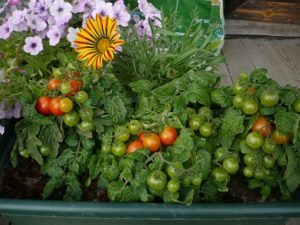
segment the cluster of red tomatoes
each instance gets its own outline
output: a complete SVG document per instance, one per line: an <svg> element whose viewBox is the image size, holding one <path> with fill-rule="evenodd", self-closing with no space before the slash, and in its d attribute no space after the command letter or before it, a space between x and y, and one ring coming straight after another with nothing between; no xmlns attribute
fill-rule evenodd
<svg viewBox="0 0 300 225"><path fill-rule="evenodd" d="M58 89L63 96L56 96L52 98L47 96L42 96L37 100L36 104L36 108L38 112L44 115L53 115L60 116L73 110L73 102L70 97L71 97L78 92L80 88L83 84L82 81L77 80L73 80L73 79L65 81L58 79L55 78L48 81L47 87L48 91L58 91Z"/></svg>
<svg viewBox="0 0 300 225"><path fill-rule="evenodd" d="M177 136L177 132L175 128L169 126L165 126L162 131L158 134L150 131L145 131L143 124L137 120L133 120L126 126L120 126L115 129L115 136L114 134L115 140L111 147L110 144L102 143L101 151L107 154L111 152L116 156L120 156L137 151L139 149L145 148L149 149L153 153L159 151L161 145L169 146L173 144L176 140ZM127 145L126 142L130 142Z"/></svg>

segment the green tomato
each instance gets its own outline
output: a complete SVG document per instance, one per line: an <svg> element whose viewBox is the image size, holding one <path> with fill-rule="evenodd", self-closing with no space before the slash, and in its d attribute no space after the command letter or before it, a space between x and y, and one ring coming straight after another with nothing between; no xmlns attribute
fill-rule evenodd
<svg viewBox="0 0 300 225"><path fill-rule="evenodd" d="M195 136L195 134L194 130L189 127L185 129L190 136Z"/></svg>
<svg viewBox="0 0 300 225"><path fill-rule="evenodd" d="M293 109L298 113L300 113L300 98L297 98L293 104Z"/></svg>
<svg viewBox="0 0 300 225"><path fill-rule="evenodd" d="M199 130L201 123L202 125L203 119L203 118L198 115L194 115L189 121L189 126L192 130L196 131L194 130Z"/></svg>
<svg viewBox="0 0 300 225"><path fill-rule="evenodd" d="M144 127L142 123L138 120L131 120L129 124L128 125L128 129L131 135L138 135L142 133L144 129Z"/></svg>
<svg viewBox="0 0 300 225"><path fill-rule="evenodd" d="M267 154L273 154L275 152L276 146L276 145L272 139L273 138L266 138L262 147L262 150Z"/></svg>
<svg viewBox="0 0 300 225"><path fill-rule="evenodd" d="M130 168L130 169L134 168L135 164L135 160L131 158L123 157L119 160L119 166L121 169Z"/></svg>
<svg viewBox="0 0 300 225"><path fill-rule="evenodd" d="M112 150L111 146L108 144L103 143L101 147L101 152L104 154L110 154Z"/></svg>
<svg viewBox="0 0 300 225"><path fill-rule="evenodd" d="M200 133L203 137L207 137L211 136L213 129L211 124L205 123L203 124L201 124L199 129Z"/></svg>
<svg viewBox="0 0 300 225"><path fill-rule="evenodd" d="M184 169L184 168L181 162L177 161L173 162L173 163L168 165L166 171L170 178L174 178L172 179L179 178L181 176Z"/></svg>
<svg viewBox="0 0 300 225"><path fill-rule="evenodd" d="M236 174L239 168L239 164L238 160L234 157L227 157L229 158L225 158L225 160L223 162L223 168L230 174Z"/></svg>
<svg viewBox="0 0 300 225"><path fill-rule="evenodd" d="M92 181L91 177L87 177L84 182L84 186L87 187L89 187L90 186Z"/></svg>
<svg viewBox="0 0 300 225"><path fill-rule="evenodd" d="M67 94L71 92L71 85L69 83L65 82L61 84L60 87L60 92L63 94Z"/></svg>
<svg viewBox="0 0 300 225"><path fill-rule="evenodd" d="M63 116L63 120L66 126L71 127L72 127L78 124L80 120L80 117L78 113L74 111L73 111L71 112L70 112L66 114Z"/></svg>
<svg viewBox="0 0 300 225"><path fill-rule="evenodd" d="M279 100L279 96L278 91L272 90L264 90L261 95L260 98L260 100L262 104L263 105L267 107L271 107L277 105Z"/></svg>
<svg viewBox="0 0 300 225"><path fill-rule="evenodd" d="M191 178L189 177L184 177L182 183L183 181L183 186L186 187L190 186L192 182Z"/></svg>
<svg viewBox="0 0 300 225"><path fill-rule="evenodd" d="M94 113L92 108L83 108L79 110L79 114L81 119L85 121L85 120L92 121L93 119L93 117Z"/></svg>
<svg viewBox="0 0 300 225"><path fill-rule="evenodd" d="M257 167L254 172L254 178L260 180L264 179L266 174L265 173L265 169L262 167Z"/></svg>
<svg viewBox="0 0 300 225"><path fill-rule="evenodd" d="M162 191L165 187L167 183L167 176L164 172L159 170L156 170L154 171L148 175L147 179L147 183L149 187L150 188L156 191Z"/></svg>
<svg viewBox="0 0 300 225"><path fill-rule="evenodd" d="M50 155L51 152L50 149L44 146L41 146L39 149L39 150L41 154L41 155L46 157Z"/></svg>
<svg viewBox="0 0 300 225"><path fill-rule="evenodd" d="M243 168L243 175L248 178L249 178L253 177L254 173L254 169L251 167L247 166Z"/></svg>
<svg viewBox="0 0 300 225"><path fill-rule="evenodd" d="M245 99L242 95L238 94L234 96L233 99L233 106L236 108L242 108L242 107Z"/></svg>
<svg viewBox="0 0 300 225"><path fill-rule="evenodd" d="M220 183L221 183L227 180L229 177L228 173L222 168L217 167L212 170L212 175L215 181L215 182Z"/></svg>
<svg viewBox="0 0 300 225"><path fill-rule="evenodd" d="M238 76L237 81L238 79L238 83L245 83L249 81L249 76L245 73L240 73Z"/></svg>
<svg viewBox="0 0 300 225"><path fill-rule="evenodd" d="M79 91L74 97L76 103L83 104L87 101L89 97L87 93L88 92L83 91Z"/></svg>
<svg viewBox="0 0 300 225"><path fill-rule="evenodd" d="M223 147L219 147L214 153L214 155L215 159L219 161L223 160L226 155L228 152L227 148Z"/></svg>
<svg viewBox="0 0 300 225"><path fill-rule="evenodd" d="M127 147L125 143L121 142L117 142L113 144L111 149L112 153L116 156L121 156L125 155Z"/></svg>
<svg viewBox="0 0 300 225"><path fill-rule="evenodd" d="M19 153L23 158L28 159L30 156L30 152L29 154L28 150L25 149L19 152Z"/></svg>
<svg viewBox="0 0 300 225"><path fill-rule="evenodd" d="M259 106L256 100L255 100L251 98L244 100L242 107L242 111L246 114L249 115L255 114L257 111L259 107Z"/></svg>
<svg viewBox="0 0 300 225"><path fill-rule="evenodd" d="M178 180L172 179L168 181L167 185L167 189L171 192L173 192L173 193L178 191L180 188L180 182Z"/></svg>
<svg viewBox="0 0 300 225"><path fill-rule="evenodd" d="M92 131L94 128L94 123L91 121L81 121L81 124L80 122L79 127L82 131L87 132Z"/></svg>
<svg viewBox="0 0 300 225"><path fill-rule="evenodd" d="M253 153L248 153L244 155L243 160L246 165L250 167L253 167L257 165L258 161L257 155Z"/></svg>
<svg viewBox="0 0 300 225"><path fill-rule="evenodd" d="M277 160L277 164L281 167L285 167L286 166L288 162L286 153L284 152L282 152L279 156Z"/></svg>
<svg viewBox="0 0 300 225"><path fill-rule="evenodd" d="M201 107L198 111L198 115L199 115L205 119L206 120L211 119L213 116L213 111L208 107Z"/></svg>
<svg viewBox="0 0 300 225"><path fill-rule="evenodd" d="M262 147L263 143L264 145L264 140L262 134L258 132L252 132L247 135L246 140L247 145L254 149L258 149L258 148Z"/></svg>
<svg viewBox="0 0 300 225"><path fill-rule="evenodd" d="M196 176L198 177L194 177L192 180L192 182L193 186L198 187L201 185L203 178L202 180L202 176Z"/></svg>
<svg viewBox="0 0 300 225"><path fill-rule="evenodd" d="M231 87L232 91L236 94L241 94L246 92L247 87L246 85L242 85L238 82L237 82Z"/></svg>
<svg viewBox="0 0 300 225"><path fill-rule="evenodd" d="M265 155L263 158L263 167L267 169L268 169L272 168L275 164L276 160L271 156L269 155Z"/></svg>
<svg viewBox="0 0 300 225"><path fill-rule="evenodd" d="M125 142L129 140L130 136L130 132L126 126L118 126L115 131L115 137L117 141L121 142Z"/></svg>

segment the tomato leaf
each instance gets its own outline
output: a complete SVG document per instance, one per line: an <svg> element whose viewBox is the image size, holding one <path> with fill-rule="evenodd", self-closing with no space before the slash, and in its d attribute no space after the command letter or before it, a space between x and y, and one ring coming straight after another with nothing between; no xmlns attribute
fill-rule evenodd
<svg viewBox="0 0 300 225"><path fill-rule="evenodd" d="M206 106L210 106L211 102L210 96L209 96L207 88L203 86L198 83L192 83L189 87L183 94L183 96L186 102L194 103L198 103L202 104Z"/></svg>
<svg viewBox="0 0 300 225"><path fill-rule="evenodd" d="M211 93L211 98L212 102L222 107L223 108L227 108L231 106L232 104L232 100L233 94L230 87L222 87L215 90Z"/></svg>
<svg viewBox="0 0 300 225"><path fill-rule="evenodd" d="M44 146L50 149L51 153L51 156L57 156L60 144L63 140L63 137L61 132L57 124L55 123L50 124L52 125L47 125L42 128L40 132L39 137L41 139L43 146Z"/></svg>
<svg viewBox="0 0 300 225"><path fill-rule="evenodd" d="M120 174L119 178L124 181L126 182L130 182L133 178L132 173L130 168L126 167L127 168L124 168Z"/></svg>
<svg viewBox="0 0 300 225"><path fill-rule="evenodd" d="M117 96L113 96L110 101L106 101L104 104L104 107L111 119L113 123L117 124L121 124L125 122L127 117L127 110L123 101L121 97Z"/></svg>
<svg viewBox="0 0 300 225"><path fill-rule="evenodd" d="M294 137L293 144L296 140L297 135L296 135L299 123L299 117L296 113L292 112L288 112L281 110L282 111L278 111L275 115L275 121L276 127L279 131L281 133L289 135L293 135Z"/></svg>
<svg viewBox="0 0 300 225"><path fill-rule="evenodd" d="M95 154L91 156L88 162L89 176L92 178L90 179L95 179L99 174L101 170L101 163L100 159L98 155Z"/></svg>
<svg viewBox="0 0 300 225"><path fill-rule="evenodd" d="M166 103L172 101L172 99L175 93L176 89L176 88L172 83L168 83L164 85L157 88L152 91L152 94L162 103Z"/></svg>
<svg viewBox="0 0 300 225"><path fill-rule="evenodd" d="M286 86L280 89L280 99L283 103L283 104L287 106L291 106L293 104L297 97L297 90L296 92L295 88L288 86Z"/></svg>
<svg viewBox="0 0 300 225"><path fill-rule="evenodd" d="M53 178L49 180L44 187L43 193L42 195L43 199L45 199L50 196L53 191L54 191L54 189L61 187L62 183L61 180L54 178Z"/></svg>
<svg viewBox="0 0 300 225"><path fill-rule="evenodd" d="M66 183L67 187L66 189L66 193L64 196L64 200L80 200L82 195L82 191L80 183L77 178L76 174L72 173L73 172L68 172L66 176Z"/></svg>
<svg viewBox="0 0 300 225"><path fill-rule="evenodd" d="M291 192L295 191L300 184L300 159L296 154L294 150L290 148L287 148L286 151L287 156L288 160L287 168L284 175L284 178L288 187L289 191Z"/></svg>
<svg viewBox="0 0 300 225"><path fill-rule="evenodd" d="M244 124L243 126L244 119L240 111L232 108L228 108L225 112L224 119L223 117L220 134L221 141L221 145L225 147L230 148L234 139L236 135L242 133L244 130Z"/></svg>
<svg viewBox="0 0 300 225"><path fill-rule="evenodd" d="M148 80L143 79L135 82L131 82L129 85L135 93L142 94L148 96L150 95L150 91L152 90L154 86L153 82L152 82Z"/></svg>
<svg viewBox="0 0 300 225"><path fill-rule="evenodd" d="M268 80L267 76L268 70L264 68L261 68L257 69L251 72L250 76L250 80L255 83L262 84L266 83Z"/></svg>
<svg viewBox="0 0 300 225"><path fill-rule="evenodd" d="M176 160L181 162L185 162L189 159L192 149L193 151L194 145L193 139L190 135L186 129L181 129L180 134L177 138L174 144L173 143L173 148L170 148L171 150L172 157L174 161Z"/></svg>

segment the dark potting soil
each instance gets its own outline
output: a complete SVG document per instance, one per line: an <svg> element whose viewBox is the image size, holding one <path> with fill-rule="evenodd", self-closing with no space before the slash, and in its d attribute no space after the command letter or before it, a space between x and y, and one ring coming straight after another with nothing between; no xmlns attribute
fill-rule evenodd
<svg viewBox="0 0 300 225"><path fill-rule="evenodd" d="M43 188L49 179L49 176L41 174L39 165L34 160L30 159L29 160L21 159L17 167L13 168L10 166L4 170L2 179L3 183L0 193L0 198L29 199L42 199ZM241 177L237 176L232 176L228 188L228 192L220 192L218 196L221 202L230 203L256 203L261 202L261 195L259 190L249 190L246 183L241 183ZM90 186L83 189L82 201L109 202L105 190L99 188L96 181L93 181ZM61 189L57 189L50 195L48 199L53 200L63 200L64 190L62 187ZM272 198L267 201L269 202L277 201L280 197L280 192L276 190L272 192Z"/></svg>

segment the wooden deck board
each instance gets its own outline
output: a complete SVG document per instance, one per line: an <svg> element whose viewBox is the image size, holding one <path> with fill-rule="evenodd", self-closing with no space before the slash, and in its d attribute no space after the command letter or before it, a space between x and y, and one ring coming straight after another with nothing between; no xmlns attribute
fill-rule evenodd
<svg viewBox="0 0 300 225"><path fill-rule="evenodd" d="M300 39L285 39L281 40L260 38L256 39L242 38L238 38L234 39L229 39L225 41L223 52L227 61L227 65L230 75L234 80L240 72L250 73L253 69L262 67L267 68L269 72L269 76L276 80L281 84L291 84L296 86L300 86Z"/></svg>
<svg viewBox="0 0 300 225"><path fill-rule="evenodd" d="M221 80L220 85L226 85L224 86L230 85L234 82L233 81L230 74L229 70L226 64L224 63L223 63L218 66L219 71L218 72L221 76Z"/></svg>

